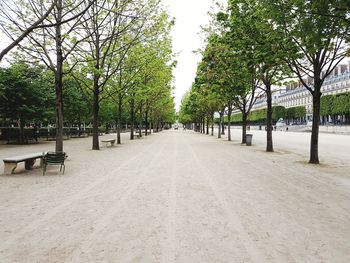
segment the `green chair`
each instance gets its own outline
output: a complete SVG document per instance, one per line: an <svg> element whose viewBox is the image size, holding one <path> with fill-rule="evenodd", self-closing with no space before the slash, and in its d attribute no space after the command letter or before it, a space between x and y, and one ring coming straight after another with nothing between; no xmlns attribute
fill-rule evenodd
<svg viewBox="0 0 350 263"><path fill-rule="evenodd" d="M67 157L65 152L47 152L45 156L44 154L43 161L43 175L45 175L47 165L60 165L60 170L61 172L63 167L63 175L65 171L65 166L64 162L66 158Z"/></svg>

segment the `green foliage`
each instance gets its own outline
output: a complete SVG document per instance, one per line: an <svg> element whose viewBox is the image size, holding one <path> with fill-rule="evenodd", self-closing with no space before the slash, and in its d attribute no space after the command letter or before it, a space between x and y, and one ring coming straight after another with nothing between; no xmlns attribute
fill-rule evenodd
<svg viewBox="0 0 350 263"><path fill-rule="evenodd" d="M0 92L3 96L0 96L0 113L2 118L12 121L20 120L23 122L38 122L43 120L52 115L53 103L53 98L54 96L52 91L53 81L48 72L39 67L31 67L25 64L15 64L8 68L0 68Z"/></svg>
<svg viewBox="0 0 350 263"><path fill-rule="evenodd" d="M286 119L296 119L300 118L305 117L306 111L305 107L301 106L289 108L285 108L282 106L275 106L272 108L273 112L273 120L274 122L279 121L277 120L281 118ZM248 121L250 122L259 123L265 123L266 121L266 109L259 109L261 110L257 110L251 111L248 117ZM241 123L242 121L242 117L241 113L237 113L232 115L231 119L232 123ZM224 121L227 122L227 116Z"/></svg>
<svg viewBox="0 0 350 263"><path fill-rule="evenodd" d="M303 106L299 106L295 107L287 108L285 114L285 119L296 119L305 117L306 113L306 108Z"/></svg>
<svg viewBox="0 0 350 263"><path fill-rule="evenodd" d="M103 103L102 102L100 106L99 119L101 124L110 123L115 123L117 111L117 104L115 103L111 100L104 100Z"/></svg>
<svg viewBox="0 0 350 263"><path fill-rule="evenodd" d="M333 95L329 95L321 97L321 116L341 115L345 115L350 114L350 93L343 93L341 94Z"/></svg>
<svg viewBox="0 0 350 263"><path fill-rule="evenodd" d="M8 68L0 68L0 102L0 107L1 117L7 119L12 122L21 119L27 122L47 123L55 123L55 108L54 77L51 71L43 69L42 67L34 66L32 67L25 64L14 64ZM86 122L90 120L91 113L89 101L86 100L79 88L77 81L70 77L65 77L63 84L63 95L65 122L72 124Z"/></svg>
<svg viewBox="0 0 350 263"><path fill-rule="evenodd" d="M233 115L232 115L231 119L233 123L240 123L242 120L242 113L238 113Z"/></svg>
<svg viewBox="0 0 350 263"><path fill-rule="evenodd" d="M160 125L165 122L175 122L175 107L172 92L172 71L176 63L173 59L171 29L174 23L158 0L139 1L115 1L93 2L88 12L89 16L82 20L79 15L69 23L59 25L62 37L60 40L48 27L32 32L31 37L23 42L27 52L18 51L21 57L29 56L34 63L46 65L53 73L34 66L28 66L19 70L21 66L16 64L10 69L0 69L0 118L11 120L23 119L29 121L35 120L53 122L59 117L58 125L76 124L84 122L91 122L95 129L100 123L105 125L131 123L130 108L127 103L132 101L139 120L149 122L153 121ZM68 19L76 10L77 14L88 6L83 4L74 6L72 1L64 1L54 7L55 16L49 18L54 22L59 22L61 14ZM36 6L27 5L25 1L17 4L29 12ZM60 69L59 59L63 59L63 73ZM63 102L63 114L60 114L61 106L61 97ZM43 10L36 9L38 13ZM37 72L38 78L33 74ZM63 85L60 84L63 77Z"/></svg>
<svg viewBox="0 0 350 263"><path fill-rule="evenodd" d="M282 106L275 106L271 109L273 109L272 115L272 119L275 121L276 121L281 118L285 118L286 112L286 108L285 108Z"/></svg>
<svg viewBox="0 0 350 263"><path fill-rule="evenodd" d="M350 93L345 93L347 94L339 94L334 97L333 100L332 114L334 115L338 115L349 114L350 112Z"/></svg>
<svg viewBox="0 0 350 263"><path fill-rule="evenodd" d="M63 96L64 110L65 122L72 124L77 124L89 121L91 114L91 107L88 100L87 101L85 97L81 91L79 83L73 78L69 76L63 80Z"/></svg>
<svg viewBox="0 0 350 263"><path fill-rule="evenodd" d="M349 30L349 25L346 19L349 13L350 7L343 4L347 1L334 1L330 0L318 1L306 1L294 0L280 1L264 0L265 7L270 10L269 14L277 30L285 31L286 41L280 47L288 52L288 58L292 60L302 59L306 64L295 64L300 71L300 67L310 68L309 64L318 63L325 64L333 63L345 54L340 54L345 46L340 48L338 40L342 42L344 38L348 38ZM342 56L329 57L323 56L329 52L331 54L333 53ZM313 60L309 57L317 54L323 55ZM317 71L312 73L318 74Z"/></svg>
<svg viewBox="0 0 350 263"><path fill-rule="evenodd" d="M259 109L261 110L257 110L251 111L248 117L248 120L252 122L259 121L266 121L266 109Z"/></svg>
<svg viewBox="0 0 350 263"><path fill-rule="evenodd" d="M322 96L321 99L321 108L320 112L321 116L325 116L332 115L333 101L333 95L328 95L326 96Z"/></svg>

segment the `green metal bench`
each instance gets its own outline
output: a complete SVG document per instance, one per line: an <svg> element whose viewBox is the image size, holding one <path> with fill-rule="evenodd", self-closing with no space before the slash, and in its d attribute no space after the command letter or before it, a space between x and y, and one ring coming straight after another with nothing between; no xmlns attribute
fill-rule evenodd
<svg viewBox="0 0 350 263"><path fill-rule="evenodd" d="M65 166L64 162L66 158L67 157L65 152L47 152L45 156L44 154L43 161L43 175L45 175L47 165L60 165L60 170L61 172L63 167L63 175L65 171Z"/></svg>

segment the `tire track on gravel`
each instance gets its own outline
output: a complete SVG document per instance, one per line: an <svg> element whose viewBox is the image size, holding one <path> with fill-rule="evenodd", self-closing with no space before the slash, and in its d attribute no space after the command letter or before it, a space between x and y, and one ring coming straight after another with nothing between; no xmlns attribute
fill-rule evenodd
<svg viewBox="0 0 350 263"><path fill-rule="evenodd" d="M275 175L272 173L269 174L269 177L280 183L282 185L286 185L290 190L292 192L299 195L308 200L312 200L312 202L316 203L321 199L314 195L307 193L306 189L293 183L287 181L287 180L284 176L288 176L287 179L296 180L289 175L295 174L295 169L290 168L283 166L280 164L274 163L273 165L278 167L280 175ZM254 169L262 174L266 174L271 167L264 158L258 156L254 156L258 161L261 166L254 166ZM312 181L305 176L298 176L298 178L301 178L305 184L311 185L317 188L321 186L327 188L330 184L319 180L313 176L312 178L316 180ZM231 152L225 148L225 152L230 156L240 160L243 163L251 167L251 162L246 161L246 158L241 155L235 155ZM338 214L337 208L334 208L334 202L330 203L327 199L322 201L327 204L328 208L334 213ZM350 199L350 195L349 197L345 192L339 193L337 191L337 195ZM312 184L313 181L320 183L318 185ZM342 206L341 209L345 209ZM297 182L300 183L300 181Z"/></svg>
<svg viewBox="0 0 350 263"><path fill-rule="evenodd" d="M186 145L193 156L194 164L201 172L211 189L214 195L225 212L228 217L228 226L232 229L239 234L239 239L242 240L242 245L246 250L252 261L258 263L262 263L267 262L264 255L257 246L256 244L248 234L243 225L238 215L234 213L228 204L224 197L220 192L208 174L208 170L204 169L202 164L199 160L194 150L192 145Z"/></svg>
<svg viewBox="0 0 350 263"><path fill-rule="evenodd" d="M175 143L173 151L172 161L170 169L170 184L169 197L168 216L166 224L167 234L167 239L163 242L162 247L161 254L162 252L161 258L161 262L175 263L176 259L176 249L177 245L176 236L176 218L177 196L177 173L176 169L177 165L178 143L174 138L172 138L173 142L171 143Z"/></svg>
<svg viewBox="0 0 350 263"><path fill-rule="evenodd" d="M133 195L136 191L138 187L144 179L153 173L152 169L150 169L155 163L159 163L159 157L163 154L166 144L163 144L161 149L157 149L157 153L153 155L148 155L152 157L149 161L145 162L146 164L143 169L142 175L127 189L123 195L122 199L119 200L117 205L112 207L106 211L103 217L99 219L97 224L94 228L94 231L90 234L88 239L83 241L79 246L75 248L69 257L65 262L78 262L82 254L89 257L89 254L85 251L90 251L94 244L98 238L101 232L112 223L114 216L119 213L119 211L126 207L128 198ZM90 258L91 262L95 261L91 258Z"/></svg>
<svg viewBox="0 0 350 263"><path fill-rule="evenodd" d="M117 168L110 171L102 177L95 176L98 179L91 183L70 197L70 199L66 200L60 205L51 210L43 216L37 220L30 223L20 230L15 233L11 237L0 244L0 252L8 249L16 243L19 238L24 236L28 233L34 231L38 225L43 225L47 221L60 214L68 207L89 195L89 192L93 189L100 186L108 180L119 171L132 164L138 159L144 158L145 156L150 157L148 153L150 149L155 146L151 142L151 145L146 148L142 151L131 157L128 161ZM120 174L116 178L122 177L124 175ZM88 171L83 173L86 174L90 172Z"/></svg>

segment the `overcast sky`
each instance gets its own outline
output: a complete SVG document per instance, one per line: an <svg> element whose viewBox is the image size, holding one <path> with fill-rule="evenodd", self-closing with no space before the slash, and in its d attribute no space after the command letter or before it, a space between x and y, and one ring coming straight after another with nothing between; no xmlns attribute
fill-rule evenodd
<svg viewBox="0 0 350 263"><path fill-rule="evenodd" d="M172 32L174 52L179 53L178 57L176 58L178 62L177 67L174 71L175 79L174 87L175 86L174 96L175 95L176 108L178 111L182 97L186 91L190 88L195 76L197 64L201 58L199 55L193 54L193 51L196 50L202 46L202 41L199 35L201 26L205 26L209 22L210 18L208 14L207 14L213 4L213 0L163 0L164 4L168 7L171 16L176 18L176 22ZM218 2L227 2L222 0Z"/></svg>

